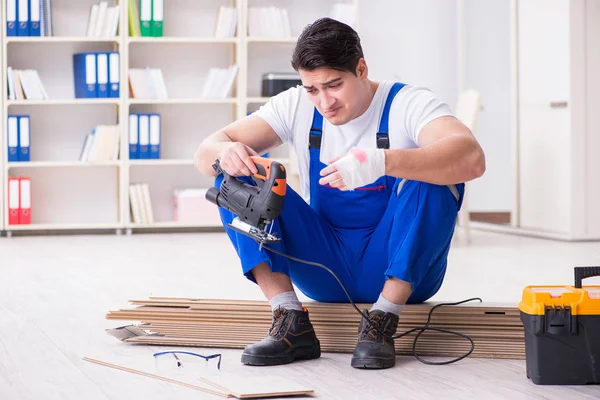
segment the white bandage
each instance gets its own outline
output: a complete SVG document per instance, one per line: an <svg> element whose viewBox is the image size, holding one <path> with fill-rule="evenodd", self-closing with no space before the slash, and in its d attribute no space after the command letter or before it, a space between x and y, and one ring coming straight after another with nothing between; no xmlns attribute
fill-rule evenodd
<svg viewBox="0 0 600 400"><path fill-rule="evenodd" d="M364 186L373 182L385 174L385 154L383 149L359 149L353 148L343 157L333 163L341 175L345 185L348 190L352 190L356 188Z"/></svg>

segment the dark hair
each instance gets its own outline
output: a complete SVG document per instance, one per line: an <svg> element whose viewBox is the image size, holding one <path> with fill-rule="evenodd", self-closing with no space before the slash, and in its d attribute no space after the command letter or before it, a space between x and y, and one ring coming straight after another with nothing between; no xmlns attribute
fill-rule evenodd
<svg viewBox="0 0 600 400"><path fill-rule="evenodd" d="M356 31L348 25L330 18L322 18L306 26L299 37L293 53L291 64L295 71L302 69L310 71L321 67L330 68L342 71L348 71L356 75L356 68L360 58L364 57L359 37Z"/></svg>

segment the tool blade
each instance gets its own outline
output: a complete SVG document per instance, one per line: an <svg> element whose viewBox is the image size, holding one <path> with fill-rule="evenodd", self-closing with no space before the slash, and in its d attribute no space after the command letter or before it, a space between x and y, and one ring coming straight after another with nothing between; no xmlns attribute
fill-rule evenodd
<svg viewBox="0 0 600 400"><path fill-rule="evenodd" d="M281 239L271 234L242 221L238 218L235 218L230 225L229 223L228 227L240 233L250 237L256 240L260 243L271 243L280 241Z"/></svg>

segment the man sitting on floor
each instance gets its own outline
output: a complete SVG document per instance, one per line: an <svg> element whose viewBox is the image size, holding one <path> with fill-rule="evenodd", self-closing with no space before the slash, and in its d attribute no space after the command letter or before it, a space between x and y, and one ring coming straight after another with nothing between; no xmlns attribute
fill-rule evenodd
<svg viewBox="0 0 600 400"><path fill-rule="evenodd" d="M351 365L358 368L387 368L395 365L394 342L388 338L395 334L403 304L427 301L439 290L445 275L448 252L464 193L464 182L480 177L485 171L485 159L482 149L468 128L453 116L449 107L427 89L401 83L370 80L358 35L350 26L324 17L307 26L299 38L292 57L292 66L299 74L302 84L274 96L256 112L215 132L201 143L195 155L195 165L204 175L215 176L212 165L217 158L226 173L245 179L257 171L250 157L265 153L285 143L292 145L296 153L303 198L288 187L281 216L273 223L273 230L282 240L275 247L291 256L323 264L332 269L342 282L355 302L374 303L368 313L371 324L362 319ZM274 310L273 327L262 341L245 347L242 363L254 365L275 365L320 357L320 346L306 310L296 296L292 283L308 297L320 302L349 302L336 278L323 269L292 261L262 249L250 238L227 228L227 233L239 255L245 276L259 285ZM237 216L220 208L223 224L229 223ZM217 175L215 185L219 187L223 177ZM388 337L378 334L380 328Z"/></svg>

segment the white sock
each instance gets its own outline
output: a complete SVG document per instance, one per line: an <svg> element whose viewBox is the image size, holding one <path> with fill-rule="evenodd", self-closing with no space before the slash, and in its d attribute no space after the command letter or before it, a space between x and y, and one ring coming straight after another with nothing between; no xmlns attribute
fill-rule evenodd
<svg viewBox="0 0 600 400"><path fill-rule="evenodd" d="M377 309L382 311L391 313L395 314L399 316L404 306L403 304L395 304L383 297L383 294L380 294L378 299L376 303L374 303L370 311Z"/></svg>
<svg viewBox="0 0 600 400"><path fill-rule="evenodd" d="M278 307L285 308L289 310L296 310L303 311L302 304L298 299L295 291L287 291L289 292L284 292L277 295L270 299L269 302L271 306L273 311L277 309Z"/></svg>

